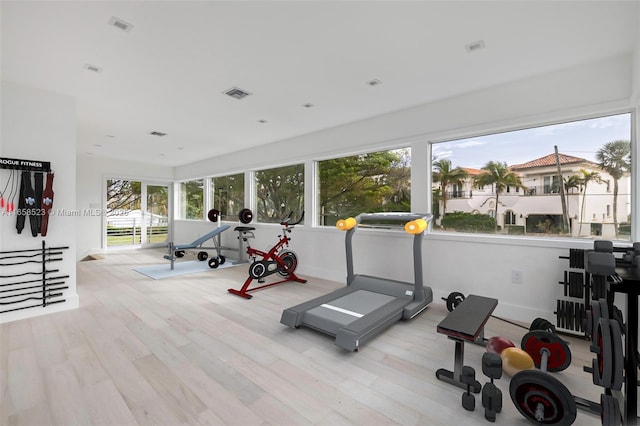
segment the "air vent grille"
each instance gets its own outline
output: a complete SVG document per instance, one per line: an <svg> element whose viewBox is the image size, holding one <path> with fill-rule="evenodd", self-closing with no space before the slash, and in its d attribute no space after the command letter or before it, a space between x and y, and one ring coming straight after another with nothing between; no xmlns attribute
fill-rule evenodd
<svg viewBox="0 0 640 426"><path fill-rule="evenodd" d="M161 137L166 136L166 133L155 131L153 131L149 133L151 135Z"/></svg>
<svg viewBox="0 0 640 426"><path fill-rule="evenodd" d="M485 48L485 43L483 40L479 40L469 44L465 45L465 48L468 53L471 53L482 49Z"/></svg>
<svg viewBox="0 0 640 426"><path fill-rule="evenodd" d="M131 31L133 27L133 25L121 19L114 16L109 20L108 24L121 30L127 32Z"/></svg>
<svg viewBox="0 0 640 426"><path fill-rule="evenodd" d="M236 88L238 87L234 87L224 92L224 94L236 99L242 99L246 97L251 95L251 93L242 89Z"/></svg>
<svg viewBox="0 0 640 426"><path fill-rule="evenodd" d="M84 66L84 68L90 71L98 73L102 72L102 68L99 67L95 65L86 63Z"/></svg>

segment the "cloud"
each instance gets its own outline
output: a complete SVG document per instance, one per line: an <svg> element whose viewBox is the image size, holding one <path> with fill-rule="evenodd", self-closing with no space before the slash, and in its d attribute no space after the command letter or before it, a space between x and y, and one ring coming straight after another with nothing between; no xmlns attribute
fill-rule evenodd
<svg viewBox="0 0 640 426"><path fill-rule="evenodd" d="M453 145L457 148L467 148L484 145L488 142L484 141L474 140L470 140L468 141L463 142Z"/></svg>

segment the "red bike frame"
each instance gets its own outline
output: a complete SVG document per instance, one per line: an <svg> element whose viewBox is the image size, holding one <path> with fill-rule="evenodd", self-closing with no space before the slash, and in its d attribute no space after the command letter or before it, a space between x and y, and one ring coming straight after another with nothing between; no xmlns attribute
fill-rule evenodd
<svg viewBox="0 0 640 426"><path fill-rule="evenodd" d="M302 217L296 222L290 225L287 218L280 224L284 227L277 243L267 252L247 246L247 255L254 260L250 267L250 274L240 290L230 288L227 292L249 299L253 296L247 293L291 281L302 283L306 283L307 280L297 277L294 272L297 265L297 260L291 265L283 260L288 256L293 256L295 260L295 253L281 249L287 247L291 238L286 234L291 232L294 225L299 223L302 219ZM286 272L286 278L272 283L266 284L251 288L248 288L256 277L251 272L257 267L262 269L257 282L262 283L265 276L275 273L285 276L282 272ZM269 266L264 266L264 262L275 262L276 268L272 270L267 270ZM262 258L256 262L257 257Z"/></svg>

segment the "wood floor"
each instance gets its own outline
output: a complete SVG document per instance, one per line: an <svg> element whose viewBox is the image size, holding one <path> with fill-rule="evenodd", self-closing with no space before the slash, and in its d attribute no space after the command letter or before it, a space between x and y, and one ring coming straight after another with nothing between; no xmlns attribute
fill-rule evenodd
<svg viewBox="0 0 640 426"><path fill-rule="evenodd" d="M103 259L77 263L77 281L80 309L0 325L0 425L224 425L487 425L478 395L473 413L461 408L461 390L434 378L439 367L453 368L454 343L436 332L436 325L447 314L442 301L436 300L423 314L409 322L398 323L356 352L344 352L327 336L304 329L293 330L278 323L283 309L344 285L310 277L308 284L289 283L256 292L250 301L227 293L227 287L239 288L246 277L247 265L155 281L132 270L138 265L162 263L162 253L153 249L110 253ZM566 371L554 374L574 393L598 402L601 390L592 384L590 376L581 370L592 358L584 341L572 340L573 365ZM509 397L507 376L496 382L503 392L503 412L498 415L496 425L530 424L515 409ZM503 335L517 342L526 330L492 318L486 326L486 336ZM481 384L485 382L480 363L483 347L466 344L465 363L475 368ZM600 425L599 417L579 411L576 425Z"/></svg>

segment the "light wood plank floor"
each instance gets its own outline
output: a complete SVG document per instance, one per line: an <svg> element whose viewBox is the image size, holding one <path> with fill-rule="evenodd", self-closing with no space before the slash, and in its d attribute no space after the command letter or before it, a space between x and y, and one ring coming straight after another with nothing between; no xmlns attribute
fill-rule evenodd
<svg viewBox="0 0 640 426"><path fill-rule="evenodd" d="M165 425L220 424L239 425L486 425L478 395L474 413L461 408L461 390L434 378L439 367L453 368L454 343L436 332L436 325L447 313L440 299L413 321L398 323L355 353L336 347L330 337L305 329L293 330L278 323L283 309L344 285L310 277L308 284L289 283L256 292L250 301L227 293L229 287L239 288L247 276L247 265L162 280L152 280L132 270L138 265L162 263L162 252L153 249L110 253L103 259L77 263L77 281L80 309L0 325L0 425ZM591 356L584 341L572 340L573 365L566 371L553 374L581 397L599 401L600 389L592 384L590 376L582 371L582 365L590 365ZM515 409L508 394L508 376L496 381L503 393L503 410L495 423L504 425L529 424ZM492 318L486 326L486 336L503 335L517 342L526 330ZM466 345L465 363L475 368L481 384L487 381L481 371L482 346ZM576 425L600 425L600 418L579 411Z"/></svg>

